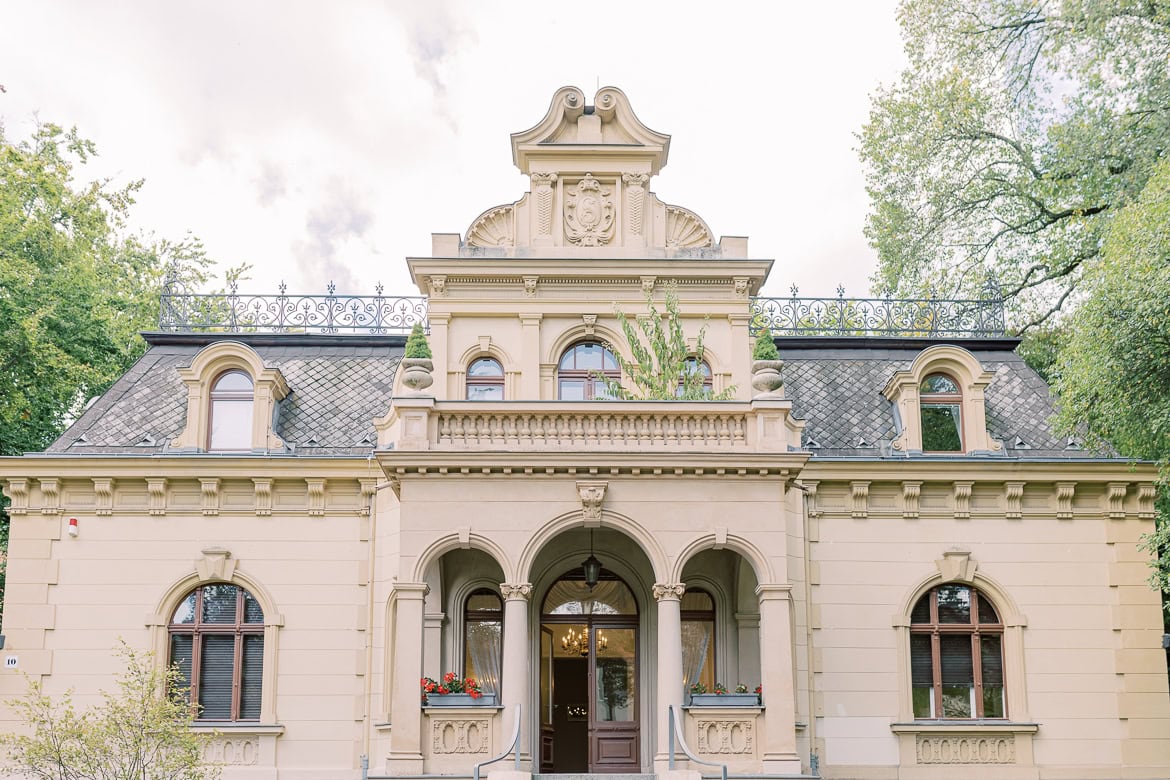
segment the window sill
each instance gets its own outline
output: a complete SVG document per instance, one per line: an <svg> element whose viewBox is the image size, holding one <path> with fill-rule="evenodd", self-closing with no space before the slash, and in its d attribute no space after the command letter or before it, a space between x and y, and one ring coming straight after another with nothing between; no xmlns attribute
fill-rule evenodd
<svg viewBox="0 0 1170 780"><path fill-rule="evenodd" d="M190 726L190 731L197 733L222 733L257 735L281 735L286 728L279 724L265 724L241 722L227 722L197 721Z"/></svg>
<svg viewBox="0 0 1170 780"><path fill-rule="evenodd" d="M1039 724L986 719L972 719L970 720L923 720L907 722L897 722L889 724L892 732L899 734L905 734L996 733L1033 734L1039 730Z"/></svg>

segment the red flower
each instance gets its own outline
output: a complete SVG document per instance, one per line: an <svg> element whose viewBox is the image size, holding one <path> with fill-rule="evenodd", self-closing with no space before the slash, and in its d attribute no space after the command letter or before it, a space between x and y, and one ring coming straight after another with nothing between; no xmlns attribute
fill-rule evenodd
<svg viewBox="0 0 1170 780"><path fill-rule="evenodd" d="M470 695L472 699L477 699L482 697L482 693L476 690L470 691Z"/></svg>
<svg viewBox="0 0 1170 780"><path fill-rule="evenodd" d="M448 672L443 678L444 682L450 682L454 680L456 676L454 672Z"/></svg>
<svg viewBox="0 0 1170 780"><path fill-rule="evenodd" d="M762 685L758 685L755 690L756 695L762 694Z"/></svg>
<svg viewBox="0 0 1170 780"><path fill-rule="evenodd" d="M440 686L437 692L441 695L445 695L449 693L448 689L445 687Z"/></svg>

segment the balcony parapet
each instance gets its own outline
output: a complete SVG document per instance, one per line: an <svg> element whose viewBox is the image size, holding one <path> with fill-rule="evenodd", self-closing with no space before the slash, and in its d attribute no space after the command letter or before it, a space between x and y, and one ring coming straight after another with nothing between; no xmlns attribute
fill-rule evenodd
<svg viewBox="0 0 1170 780"><path fill-rule="evenodd" d="M798 450L803 422L791 418L791 401L780 399L758 399L750 402L684 401L636 402L632 401L540 402L508 402L438 401L429 397L406 397L394 399L390 413L376 422L379 448L418 451L494 451L716 452L759 453Z"/></svg>

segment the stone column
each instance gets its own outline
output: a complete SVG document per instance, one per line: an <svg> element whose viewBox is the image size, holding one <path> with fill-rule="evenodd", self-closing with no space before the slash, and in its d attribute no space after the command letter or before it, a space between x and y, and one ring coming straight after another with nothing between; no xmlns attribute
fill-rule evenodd
<svg viewBox="0 0 1170 780"><path fill-rule="evenodd" d="M657 703L654 709L654 716L657 722L657 742L654 759L656 772L661 774L667 771L669 759L669 706L683 704L683 677L680 600L685 590L685 585L680 583L670 584L653 584L653 595L657 602L657 636L658 652Z"/></svg>
<svg viewBox="0 0 1170 780"><path fill-rule="evenodd" d="M763 772L767 774L801 774L801 762L796 750L794 673L791 610L791 586L787 584L760 584L756 590L760 605L760 651L766 738L763 748Z"/></svg>
<svg viewBox="0 0 1170 780"><path fill-rule="evenodd" d="M529 724L533 721L533 709L529 694L529 686L531 670L528 624L529 601L532 591L531 583L504 583L499 587L505 599L503 634L501 694L501 703L504 708L499 726L504 741L511 735L517 706L522 706L522 715L520 745L522 767L532 758Z"/></svg>
<svg viewBox="0 0 1170 780"><path fill-rule="evenodd" d="M390 718L392 724L388 770L392 774L422 774L423 760L421 749L422 721L420 707L420 690L419 681L422 675L423 649L424 600L429 587L424 583L395 583L393 592L395 599L392 666L393 672Z"/></svg>

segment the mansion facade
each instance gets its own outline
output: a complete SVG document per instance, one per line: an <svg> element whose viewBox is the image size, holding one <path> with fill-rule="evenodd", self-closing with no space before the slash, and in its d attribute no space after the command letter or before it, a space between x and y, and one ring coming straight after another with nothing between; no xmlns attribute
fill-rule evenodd
<svg viewBox="0 0 1170 780"><path fill-rule="evenodd" d="M211 302L168 289L147 353L44 452L0 460L11 525L0 695L20 695L25 674L85 705L113 684L119 638L180 667L225 780L472 776L473 765L510 752L483 771L511 780L535 774L719 774L871 780L1095 780L1170 777L1170 711L1159 595L1150 588L1141 537L1154 528L1154 467L1091 453L1051 430L1051 396L1003 331L1002 302L760 298L773 261L751 257L746 238L714 236L699 214L661 201L648 184L667 162L670 137L643 126L620 90L562 88L538 125L510 137L514 162L532 186L517 202L485 210L463 234L434 234L432 255L405 260L423 298L230 295ZM606 380L625 381L618 356L632 357L615 312L635 320L675 296L694 371L715 400L614 400ZM432 358L404 358L404 325L425 323ZM752 361L753 337L768 324L783 362ZM443 695L450 677L476 679L478 696Z"/></svg>

